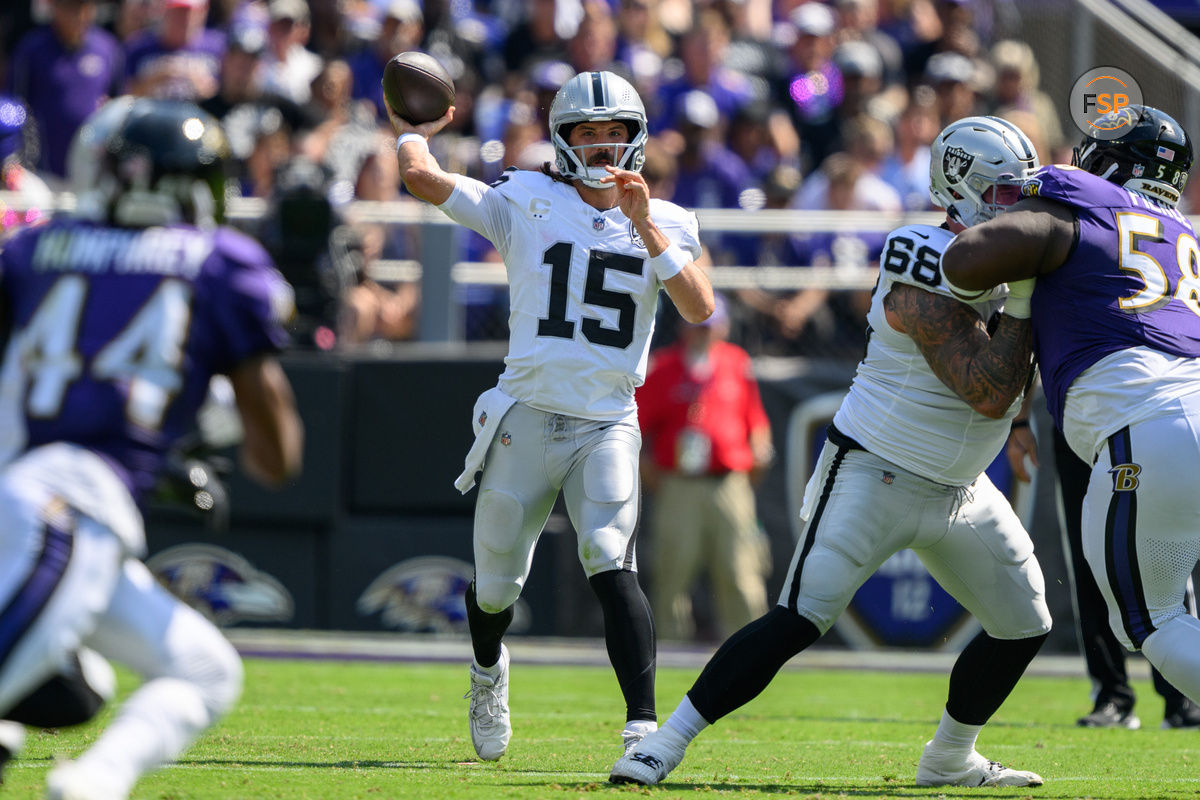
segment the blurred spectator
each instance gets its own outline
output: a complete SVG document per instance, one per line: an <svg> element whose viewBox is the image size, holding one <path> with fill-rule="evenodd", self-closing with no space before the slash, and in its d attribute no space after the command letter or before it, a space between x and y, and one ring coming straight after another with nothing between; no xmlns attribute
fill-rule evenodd
<svg viewBox="0 0 1200 800"><path fill-rule="evenodd" d="M567 60L577 73L583 72L609 70L616 68L619 73L625 70L614 66L617 49L617 29L611 8L606 0L585 0L582 6L583 14L575 33L567 42Z"/></svg>
<svg viewBox="0 0 1200 800"><path fill-rule="evenodd" d="M418 319L420 291L417 284L409 282L400 283L394 288L386 287L369 276L370 266L380 257L386 235L380 226L371 225L360 228L361 256L355 263L354 283L342 295L339 310L337 333L338 346L345 347L375 341L397 341L413 339Z"/></svg>
<svg viewBox="0 0 1200 800"><path fill-rule="evenodd" d="M675 154L656 137L650 137L645 148L645 161L642 172L648 186L650 197L669 201L674 195L678 170L678 162Z"/></svg>
<svg viewBox="0 0 1200 800"><path fill-rule="evenodd" d="M265 33L257 28L236 28L228 38L219 71L217 92L200 103L202 108L224 123L224 118L237 105L258 100L262 95L263 80L261 59L266 43ZM246 153L235 153L235 157L244 158Z"/></svg>
<svg viewBox="0 0 1200 800"><path fill-rule="evenodd" d="M831 190L832 175L848 175L843 168L823 168L809 175L796 198L796 207L805 210L828 210L833 209L874 211L897 214L902 208L901 196L879 175L885 167L884 158L893 151L894 137L886 124L866 114L855 117L846 124L846 156L854 165L854 177L842 185L852 187L852 193L846 201L830 205L832 197L836 197L838 192Z"/></svg>
<svg viewBox="0 0 1200 800"><path fill-rule="evenodd" d="M716 312L701 325L681 324L677 344L656 351L644 384L637 391L638 416L645 443L642 453L642 483L654 497L650 530L649 582L651 602L660 639L691 639L695 631L690 594L699 575L706 572L716 605L717 629L707 631L707 638L720 639L767 611L765 577L769 571L769 548L757 520L753 487L773 461L771 433L747 351L726 341L730 321L724 300L717 296Z"/></svg>
<svg viewBox="0 0 1200 800"><path fill-rule="evenodd" d="M911 93L907 104L900 116L895 127L895 146L889 154L884 157L879 174L898 194L904 209L912 211L928 210L932 207L928 191L930 160L930 146L940 129L934 91L927 86L917 86Z"/></svg>
<svg viewBox="0 0 1200 800"><path fill-rule="evenodd" d="M960 54L947 52L937 54L930 58L925 68L925 81L935 89L939 119L939 130L952 121L979 113L980 102L976 87L976 66L970 59Z"/></svg>
<svg viewBox="0 0 1200 800"><path fill-rule="evenodd" d="M270 21L268 27L268 47L263 57L265 90L300 104L307 103L311 97L311 84L322 69L322 59L306 48L311 30L311 20L308 6L305 0L270 0L268 7Z"/></svg>
<svg viewBox="0 0 1200 800"><path fill-rule="evenodd" d="M1014 40L1004 40L995 44L991 51L991 63L995 73L995 80L991 102L992 113L998 116L1011 109L1030 113L1036 118L1044 139L1045 150L1038 153L1044 159L1063 145L1064 139L1058 109L1048 95L1039 89L1040 73L1033 50L1028 44ZM1043 159L1041 163L1055 163Z"/></svg>
<svg viewBox="0 0 1200 800"><path fill-rule="evenodd" d="M296 314L288 328L297 346L330 349L334 346L342 298L348 289L357 283L363 268L361 239L342 217L341 206L331 192L330 174L323 166L303 157L295 157L286 162L275 176L266 214L260 222L258 237L294 290Z"/></svg>
<svg viewBox="0 0 1200 800"><path fill-rule="evenodd" d="M852 356L861 354L865 341L862 321L870 302L870 291L843 291L830 293L825 290L804 290L784 300L777 306L775 320L780 336L790 341L792 353ZM802 209L898 213L901 208L895 192L864 166L862 155L837 153L830 156L817 173L809 176L793 204ZM887 235L880 232L830 231L806 235L796 240L800 263L814 266L859 268L875 266ZM862 125L861 147L865 147L874 135L871 123ZM816 303L823 291L828 301L820 307Z"/></svg>
<svg viewBox="0 0 1200 800"><path fill-rule="evenodd" d="M113 26L113 31L121 44L126 47L137 36L152 29L161 16L162 8L162 0L119 0L119 6Z"/></svg>
<svg viewBox="0 0 1200 800"><path fill-rule="evenodd" d="M618 40L616 58L633 77L632 82L642 96L649 100L657 90L663 68L664 60L672 52L673 44L657 17L655 0L618 0L617 19Z"/></svg>
<svg viewBox="0 0 1200 800"><path fill-rule="evenodd" d="M729 126L727 138L729 148L746 164L755 183L761 183L771 171L784 162L799 167L799 140L789 120L782 111L774 110L767 103L757 101L746 105L734 114Z"/></svg>
<svg viewBox="0 0 1200 800"><path fill-rule="evenodd" d="M730 33L726 22L715 10L707 9L696 14L694 26L679 41L679 56L683 70L680 76L663 84L659 89L657 103L661 113L657 120L651 120L651 131L660 131L680 116L680 104L691 91L702 90L713 99L721 116L727 121L753 98L753 87L747 77L725 66L724 58L730 42Z"/></svg>
<svg viewBox="0 0 1200 800"><path fill-rule="evenodd" d="M872 45L862 41L849 41L837 46L832 55L832 61L842 75L844 96L838 110L839 115L844 119L867 112L869 102L877 96L883 87L883 65L881 57Z"/></svg>
<svg viewBox="0 0 1200 800"><path fill-rule="evenodd" d="M307 110L310 117L321 121L302 138L301 149L306 156L324 165L331 173L331 185L348 200L352 198L364 161L376 150L374 138L378 132L374 105L368 102L354 100L352 94L352 72L345 61L335 59L325 63L313 83L311 100Z"/></svg>
<svg viewBox="0 0 1200 800"><path fill-rule="evenodd" d="M717 106L711 97L701 90L694 90L681 97L676 125L678 165L673 202L686 208L740 208L742 201L742 193L754 186L749 170L739 157L724 144L724 129ZM713 250L712 256L715 263L730 263L729 247L725 244L728 234L718 234L719 240L702 235L702 241Z"/></svg>
<svg viewBox="0 0 1200 800"><path fill-rule="evenodd" d="M532 63L543 61L566 61L566 38L575 32L570 30L566 36L560 35L556 25L556 0L529 0L525 17L508 35L503 48L504 62L509 73L524 73Z"/></svg>
<svg viewBox="0 0 1200 800"><path fill-rule="evenodd" d="M381 82L384 68L391 57L402 52L419 49L424 34L423 15L418 0L391 0L387 6L378 36L367 46L350 56L347 60L353 74L353 98L370 100L374 104L379 120L387 120Z"/></svg>
<svg viewBox="0 0 1200 800"><path fill-rule="evenodd" d="M205 26L208 9L208 0L165 0L161 22L156 30L147 30L133 36L126 46L126 88L129 93L141 96L198 101L212 96L217 91L221 59L225 46L225 35Z"/></svg>
<svg viewBox="0 0 1200 800"><path fill-rule="evenodd" d="M861 42L870 45L878 56L882 70L882 79L884 84L903 84L905 80L902 51L895 39L878 28L879 15L878 0L835 0L838 18L837 40L842 43Z"/></svg>
<svg viewBox="0 0 1200 800"><path fill-rule="evenodd" d="M17 207L10 207L0 200L0 234L7 234L17 227L45 222L54 210L54 195L45 182L28 167L29 138L27 132L29 116L24 106L14 98L0 95L0 189L18 195Z"/></svg>
<svg viewBox="0 0 1200 800"><path fill-rule="evenodd" d="M33 118L37 145L36 160L33 165L47 175L65 180L67 155L72 138L83 121L104 102L121 93L124 80L124 54L114 37L94 24L97 8L95 0L51 0L50 24L30 31L20 39L13 54L9 71L9 91L25 103Z"/></svg>
<svg viewBox="0 0 1200 800"><path fill-rule="evenodd" d="M785 87L786 96L781 100L792 115L810 164L819 165L827 155L840 147L840 122L836 112L843 100L844 94L842 75L833 62L835 20L832 11L821 2L807 2L794 10L788 18L788 25L783 31L792 38L788 51L791 60L789 77Z"/></svg>

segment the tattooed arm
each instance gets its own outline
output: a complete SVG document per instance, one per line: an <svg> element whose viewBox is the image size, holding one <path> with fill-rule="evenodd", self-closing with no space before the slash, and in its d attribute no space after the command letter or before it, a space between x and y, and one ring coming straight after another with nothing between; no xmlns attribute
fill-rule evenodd
<svg viewBox="0 0 1200 800"><path fill-rule="evenodd" d="M885 312L892 327L907 334L917 345L937 377L978 413L993 419L1002 417L1025 387L1030 373L1032 338L1030 321L1001 314L994 332L989 336L984 323L975 311L957 300L903 284L895 284L884 301Z"/></svg>

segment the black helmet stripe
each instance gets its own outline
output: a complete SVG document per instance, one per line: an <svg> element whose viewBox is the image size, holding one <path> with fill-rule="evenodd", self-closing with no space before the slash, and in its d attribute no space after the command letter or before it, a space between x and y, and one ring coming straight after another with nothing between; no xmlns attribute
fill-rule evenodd
<svg viewBox="0 0 1200 800"><path fill-rule="evenodd" d="M605 100L603 76L601 72L597 71L592 73L592 91L593 107L600 107L607 106Z"/></svg>
<svg viewBox="0 0 1200 800"><path fill-rule="evenodd" d="M998 117L990 117L994 122L1016 133L1016 141L1020 144L1022 149L1021 158L1027 160L1034 157L1034 154L1026 143L1026 138L1017 126L1008 120Z"/></svg>

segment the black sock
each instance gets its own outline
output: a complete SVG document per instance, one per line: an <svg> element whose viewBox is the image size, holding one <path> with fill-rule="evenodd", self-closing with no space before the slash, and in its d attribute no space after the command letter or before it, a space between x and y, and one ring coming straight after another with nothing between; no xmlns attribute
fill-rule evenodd
<svg viewBox="0 0 1200 800"><path fill-rule="evenodd" d="M950 677L946 709L952 718L963 724L982 725L986 723L1006 699L1048 636L1049 633L1017 640L998 640L981 631L964 649L956 661Z"/></svg>
<svg viewBox="0 0 1200 800"><path fill-rule="evenodd" d="M500 647L502 638L512 621L514 614L513 605L493 615L484 611L477 605L474 581L467 588L465 596L467 615L475 660L481 667L491 667L500 659Z"/></svg>
<svg viewBox="0 0 1200 800"><path fill-rule="evenodd" d="M600 603L603 612L606 644L609 656L626 703L626 720L657 720L654 692L656 657L655 633L650 608L634 572L622 570L611 570L592 576L589 582Z"/></svg>
<svg viewBox="0 0 1200 800"><path fill-rule="evenodd" d="M783 606L776 606L765 615L751 622L735 633L717 650L687 694L696 709L704 719L712 723L747 703L763 691L787 661L819 639L821 634L812 622Z"/></svg>

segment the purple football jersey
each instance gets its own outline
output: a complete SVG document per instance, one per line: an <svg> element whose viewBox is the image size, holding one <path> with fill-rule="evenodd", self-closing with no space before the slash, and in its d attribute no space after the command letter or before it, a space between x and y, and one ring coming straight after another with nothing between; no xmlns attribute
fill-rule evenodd
<svg viewBox="0 0 1200 800"><path fill-rule="evenodd" d="M11 311L13 326L2 377L24 387L15 399L22 408L8 411L24 421L26 449L60 440L86 446L109 460L138 500L154 485L171 445L194 427L196 412L205 399L210 378L255 355L279 351L288 341L280 321L291 309L291 290L261 245L231 229L202 230L186 225L141 229L112 228L80 220L59 218L44 226L21 231L0 251L0 284Z"/></svg>
<svg viewBox="0 0 1200 800"><path fill-rule="evenodd" d="M1061 429L1067 389L1080 374L1105 356L1128 348L1147 347L1178 356L1200 356L1200 281L1196 276L1200 252L1193 228L1178 210L1078 169L1047 165L1025 183L1021 192L1071 206L1078 220L1078 241L1064 265L1038 280L1032 300L1034 346L1039 362L1049 411Z"/></svg>

